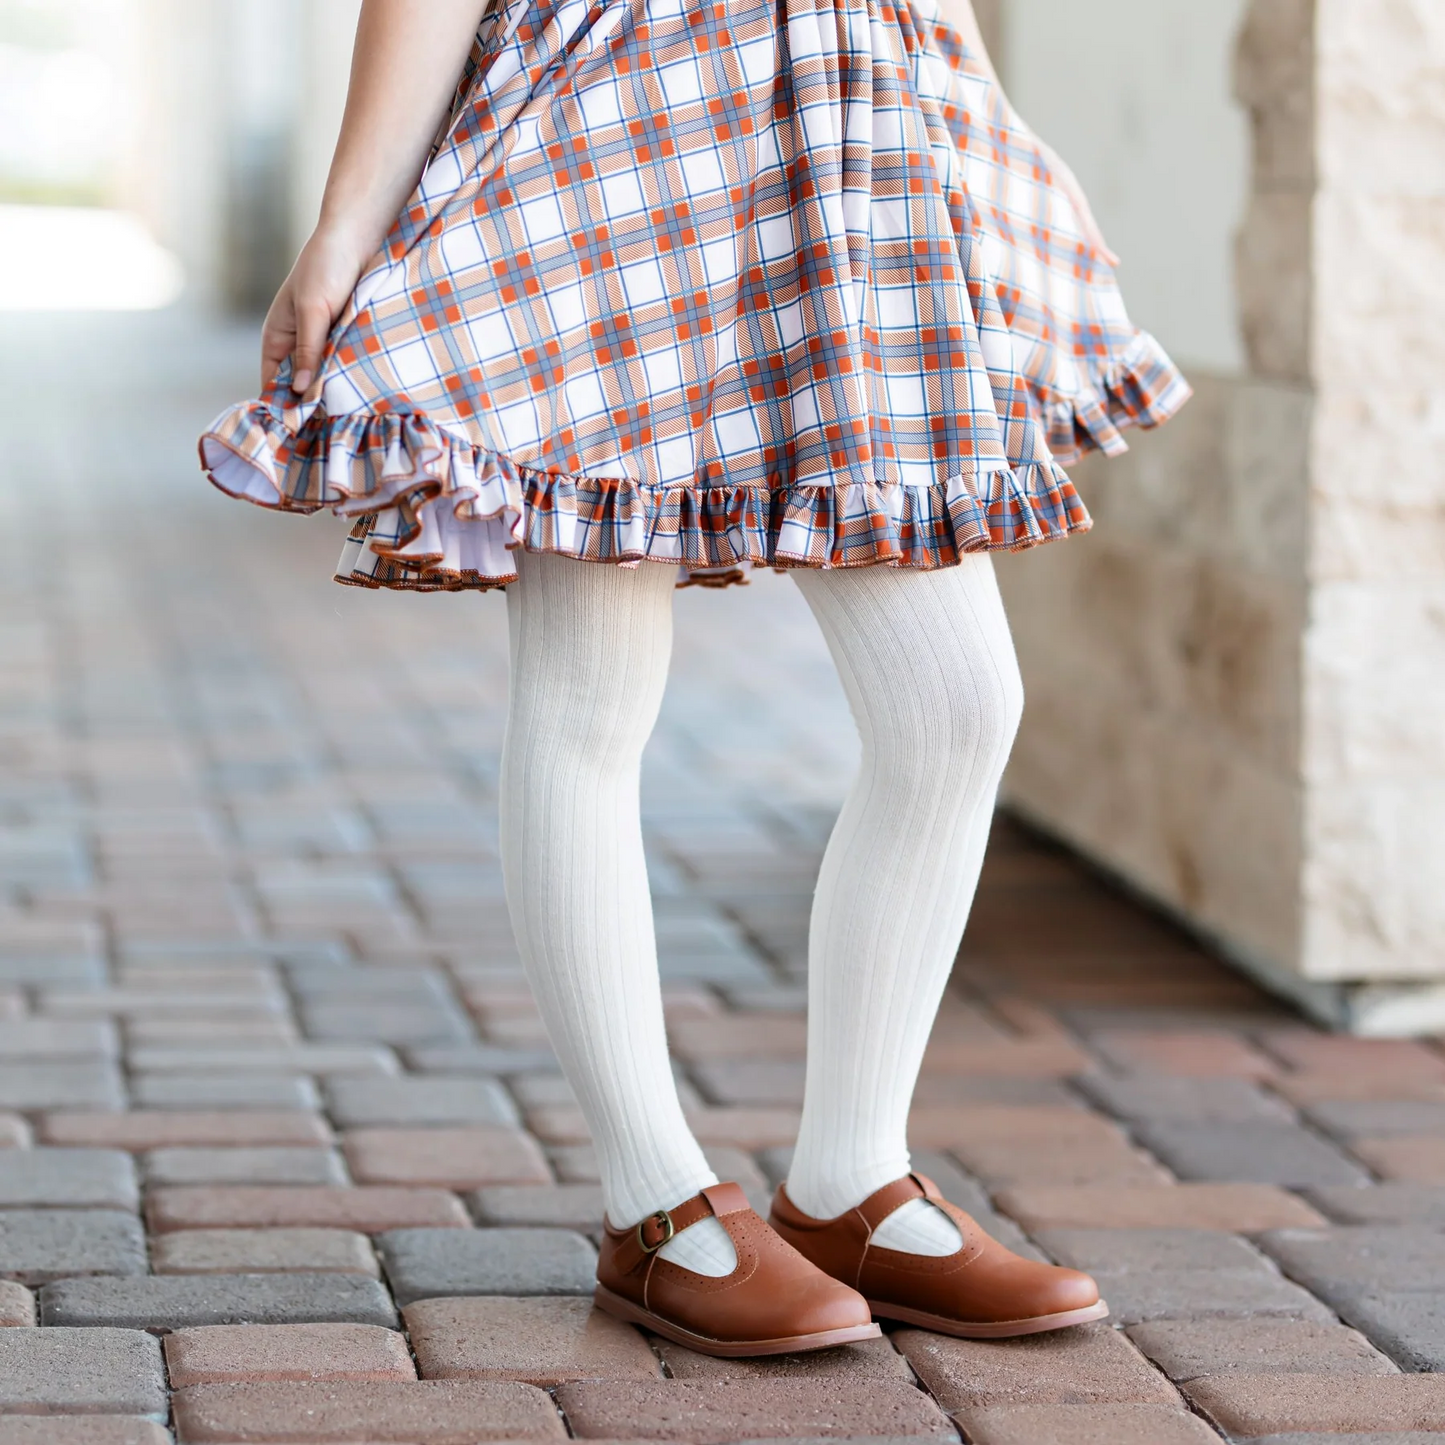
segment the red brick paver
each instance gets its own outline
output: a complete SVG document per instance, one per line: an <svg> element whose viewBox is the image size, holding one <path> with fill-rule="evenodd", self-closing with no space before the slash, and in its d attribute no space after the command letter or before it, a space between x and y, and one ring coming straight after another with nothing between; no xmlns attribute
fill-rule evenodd
<svg viewBox="0 0 1445 1445"><path fill-rule="evenodd" d="M964 1341L913 1329L898 1332L892 1339L940 1404L951 1412L1008 1405L1035 1404L1131 1403L1181 1406L1175 1390L1125 1337L1105 1324L1010 1341Z"/></svg>
<svg viewBox="0 0 1445 1445"><path fill-rule="evenodd" d="M403 1315L423 1379L514 1379L548 1388L570 1380L600 1379L615 1380L659 1378L659 1361L637 1330L594 1309L588 1298L535 1299L496 1297L426 1300L407 1307Z"/></svg>
<svg viewBox="0 0 1445 1445"><path fill-rule="evenodd" d="M464 1227L470 1222L456 1195L437 1189L372 1186L342 1187L176 1186L155 1189L149 1196L147 1216L150 1227L158 1233L181 1229L230 1228L324 1227L352 1230L368 1235L405 1227Z"/></svg>
<svg viewBox="0 0 1445 1445"><path fill-rule="evenodd" d="M332 1134L325 1120L316 1114L236 1110L223 1112L147 1111L127 1113L75 1113L46 1115L40 1123L41 1142L57 1145L107 1147L139 1152L166 1147L185 1146L239 1147L246 1146L302 1146L328 1143Z"/></svg>
<svg viewBox="0 0 1445 1445"><path fill-rule="evenodd" d="M225 1442L229 1445L330 1445L363 1441L401 1445L471 1445L490 1440L545 1440L566 1438L562 1422L547 1395L533 1386L511 1382L419 1381L403 1382L282 1383L201 1385L178 1391L174 1405L178 1435L185 1445Z"/></svg>
<svg viewBox="0 0 1445 1445"><path fill-rule="evenodd" d="M492 1184L548 1183L552 1176L545 1157L536 1140L522 1131L501 1126L464 1127L360 1128L345 1131L342 1148L356 1183L429 1185L462 1191Z"/></svg>
<svg viewBox="0 0 1445 1445"><path fill-rule="evenodd" d="M1169 1406L1140 1404L1066 1405L1001 1406L969 1412L963 1417L971 1445L1217 1445L1218 1437L1200 1418Z"/></svg>
<svg viewBox="0 0 1445 1445"><path fill-rule="evenodd" d="M30 1326L36 1324L35 1296L23 1285L13 1281L0 1281L0 1328Z"/></svg>
<svg viewBox="0 0 1445 1445"><path fill-rule="evenodd" d="M583 1382L561 1385L556 1397L574 1435L584 1439L686 1440L698 1445L721 1445L730 1441L800 1437L877 1435L935 1437L951 1434L951 1422L928 1397L904 1381L818 1377L810 1379L686 1380L647 1382Z"/></svg>
<svg viewBox="0 0 1445 1445"><path fill-rule="evenodd" d="M1349 1149L1381 1178L1386 1180L1445 1185L1445 1135L1416 1135L1385 1138L1358 1138L1351 1141Z"/></svg>
<svg viewBox="0 0 1445 1445"><path fill-rule="evenodd" d="M1293 1373L1277 1375L1217 1375L1189 1384L1190 1397L1225 1431L1238 1436L1263 1436L1287 1433L1445 1431L1445 1374L1417 1374L1369 1377L1350 1374L1324 1376Z"/></svg>
<svg viewBox="0 0 1445 1445"><path fill-rule="evenodd" d="M172 1332L163 1342L170 1383L175 1388L204 1384L291 1381L394 1381L415 1379L418 1375L402 1334L378 1326L321 1323L289 1325L193 1327Z"/></svg>

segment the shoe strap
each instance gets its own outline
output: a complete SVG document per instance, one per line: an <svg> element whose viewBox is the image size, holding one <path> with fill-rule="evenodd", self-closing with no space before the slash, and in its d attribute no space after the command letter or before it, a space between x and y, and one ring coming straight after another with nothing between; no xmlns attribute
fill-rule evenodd
<svg viewBox="0 0 1445 1445"><path fill-rule="evenodd" d="M726 1182L706 1187L698 1194L667 1211L657 1211L629 1229L619 1231L607 1222L606 1231L615 1242L614 1255L615 1266L624 1274L629 1274L645 1261L649 1261L670 1240L691 1226L708 1217L721 1217L750 1209L746 1196L736 1183Z"/></svg>
<svg viewBox="0 0 1445 1445"><path fill-rule="evenodd" d="M904 1204L915 1198L926 1198L936 1204L943 1204L943 1197L934 1182L923 1174L911 1173L877 1190L856 1207L855 1212L862 1217L867 1226L870 1237L891 1214Z"/></svg>

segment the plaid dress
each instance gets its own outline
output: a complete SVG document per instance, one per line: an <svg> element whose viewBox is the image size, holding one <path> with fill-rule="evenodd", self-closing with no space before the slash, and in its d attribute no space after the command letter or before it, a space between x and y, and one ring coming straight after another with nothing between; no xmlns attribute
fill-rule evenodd
<svg viewBox="0 0 1445 1445"><path fill-rule="evenodd" d="M1031 137L1013 126L1002 97L930 0L499 0L482 24L443 136L416 191L334 327L311 401L293 397L286 367L262 399L226 411L201 440L202 462L217 487L265 506L307 512L326 507L357 519L337 573L343 583L421 589L493 588L515 579L515 547L602 562L672 561L694 581L735 581L745 565L947 567L967 551L1024 548L1089 527L1089 516L1061 466L1088 449L1123 451L1122 427L1162 422L1188 398L1188 386L1155 341L1129 323L1110 266L1085 243L1075 211Z"/></svg>

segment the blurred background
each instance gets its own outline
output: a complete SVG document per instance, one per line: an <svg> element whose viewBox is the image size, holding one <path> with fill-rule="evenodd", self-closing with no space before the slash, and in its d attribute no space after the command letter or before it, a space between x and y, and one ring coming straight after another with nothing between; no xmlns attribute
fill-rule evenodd
<svg viewBox="0 0 1445 1445"><path fill-rule="evenodd" d="M985 0L980 13L1016 106L1077 169L1117 252L1132 312L1186 367L1198 396L1184 416L1119 462L1078 471L1099 526L1086 540L1000 561L1031 702L1005 799L1011 809L1194 930L1238 966L1327 1022L1376 1034L1445 1030L1445 110L1445 17L1431 0L1330 7L1297 0ZM71 527L95 526L95 488L138 487L140 506L194 517L207 537L250 536L190 469L189 439L221 404L252 392L256 320L313 219L343 100L357 0L0 0L0 335L9 411L0 481L28 552L37 467L69 498ZM810 622L785 589L762 585L779 657L822 656ZM369 598L396 626L422 628L430 602ZM818 792L825 797L846 773L846 748Z"/></svg>

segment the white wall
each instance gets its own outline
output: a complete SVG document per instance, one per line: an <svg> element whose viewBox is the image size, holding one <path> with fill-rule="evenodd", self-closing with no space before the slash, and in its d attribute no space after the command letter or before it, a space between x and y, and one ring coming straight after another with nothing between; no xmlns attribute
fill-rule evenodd
<svg viewBox="0 0 1445 1445"><path fill-rule="evenodd" d="M1086 188L1110 243L1124 260L1121 278L1133 319L1155 333L1181 364L1230 373L1245 367L1232 280L1234 239L1249 190L1248 125L1243 111L1231 98L1234 41L1246 0L1005 0L1003 57L1006 86L1020 114L1070 162Z"/></svg>

